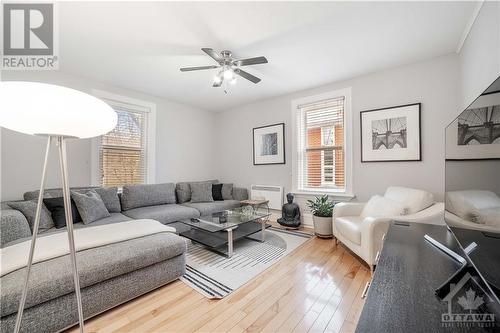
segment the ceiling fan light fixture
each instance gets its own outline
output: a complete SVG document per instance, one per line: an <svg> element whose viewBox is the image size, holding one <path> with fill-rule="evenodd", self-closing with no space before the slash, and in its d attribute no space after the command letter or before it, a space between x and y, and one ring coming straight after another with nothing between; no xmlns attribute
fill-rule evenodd
<svg viewBox="0 0 500 333"><path fill-rule="evenodd" d="M217 69L219 72L214 77L212 86L217 88L223 86L227 88L229 84L233 85L237 82L236 77L238 76L255 84L259 83L261 79L239 68L242 66L248 66L268 63L267 59L263 56L243 59L233 59L230 51L225 50L218 53L211 48L202 48L202 51L206 53L210 57L217 62L217 65L212 65L180 68L180 72L186 72L204 70Z"/></svg>
<svg viewBox="0 0 500 333"><path fill-rule="evenodd" d="M223 74L224 78L224 79L229 81L233 79L235 77L233 69L229 68L225 69Z"/></svg>

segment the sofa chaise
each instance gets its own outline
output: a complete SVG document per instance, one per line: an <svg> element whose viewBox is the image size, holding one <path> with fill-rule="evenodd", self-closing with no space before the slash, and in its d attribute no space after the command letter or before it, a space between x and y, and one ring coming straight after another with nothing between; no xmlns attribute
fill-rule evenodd
<svg viewBox="0 0 500 333"><path fill-rule="evenodd" d="M171 282L183 275L185 271L185 261L186 241L174 233L165 232L141 237L78 252L77 257L80 279L84 317L88 318ZM239 201L248 198L246 189L232 188L232 199L214 202L191 202L188 195L183 195L183 191L189 191L190 184L195 182L185 182L176 184L128 185L123 187L123 193L111 196L105 195L101 196L106 207L115 207L109 210L110 215L89 224L75 223L75 229L118 223L140 219L153 219L175 228L179 234L187 227L177 221L240 206ZM21 330L25 332L52 332L59 331L78 323L77 308L69 254L34 264L32 270L29 290ZM12 332L14 325L21 293L25 269L18 269L1 277L0 304L0 332ZM21 211L9 208L8 203L2 203L0 214L0 246L4 248L31 238L31 226ZM62 196L60 189L49 189L44 192L44 198L54 198ZM51 228L38 233L40 237L63 232L65 228L58 229ZM24 200L37 200L38 190L24 193ZM99 189L95 187L71 189L78 192Z"/></svg>

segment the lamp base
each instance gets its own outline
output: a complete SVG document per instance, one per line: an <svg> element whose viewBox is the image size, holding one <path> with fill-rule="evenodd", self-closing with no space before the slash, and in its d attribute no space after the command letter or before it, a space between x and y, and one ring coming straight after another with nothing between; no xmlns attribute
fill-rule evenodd
<svg viewBox="0 0 500 333"><path fill-rule="evenodd" d="M68 178L66 148L66 139L76 137L61 136L46 134L38 134L47 137L47 143L39 193L32 238L26 271L25 281L17 314L14 332L17 333L20 331L21 323L28 290L28 285L30 273L33 261L34 252L39 226L41 210L42 209L46 174L49 155L52 139L55 139L58 146L62 180L62 186L66 221L72 268L76 294L78 309L80 332L84 333L84 321L78 271L76 261L76 253L74 240L70 193Z"/></svg>

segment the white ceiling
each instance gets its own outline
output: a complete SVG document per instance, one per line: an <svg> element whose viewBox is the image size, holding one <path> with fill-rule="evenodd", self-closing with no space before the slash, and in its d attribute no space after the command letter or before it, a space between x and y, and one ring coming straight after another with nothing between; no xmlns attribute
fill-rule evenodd
<svg viewBox="0 0 500 333"><path fill-rule="evenodd" d="M455 51L476 6L474 2L237 2L200 2L196 3L146 2L69 3L59 4L60 46L60 70L94 79L114 85L144 92L209 110L219 111L250 102L309 88L352 77L447 54ZM229 94L225 95L222 89L211 86L215 70L181 73L179 67L216 64L201 51L200 47L211 47L217 50L230 49L237 59L265 55L270 63L246 67L247 71L261 78L262 82L256 85L240 78L237 84L230 87Z"/></svg>

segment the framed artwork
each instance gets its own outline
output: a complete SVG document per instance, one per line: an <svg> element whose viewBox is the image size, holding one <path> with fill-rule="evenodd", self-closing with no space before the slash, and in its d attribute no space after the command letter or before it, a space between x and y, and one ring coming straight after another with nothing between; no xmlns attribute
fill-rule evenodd
<svg viewBox="0 0 500 333"><path fill-rule="evenodd" d="M421 103L410 104L379 109L364 111L360 113L361 131L361 162L382 162L421 161L421 119L420 115Z"/></svg>
<svg viewBox="0 0 500 333"><path fill-rule="evenodd" d="M479 97L450 124L446 129L446 160L481 160L500 159L500 91L492 91L494 92L484 94Z"/></svg>
<svg viewBox="0 0 500 333"><path fill-rule="evenodd" d="M271 125L253 128L253 165L285 164L284 123L280 123Z"/></svg>

